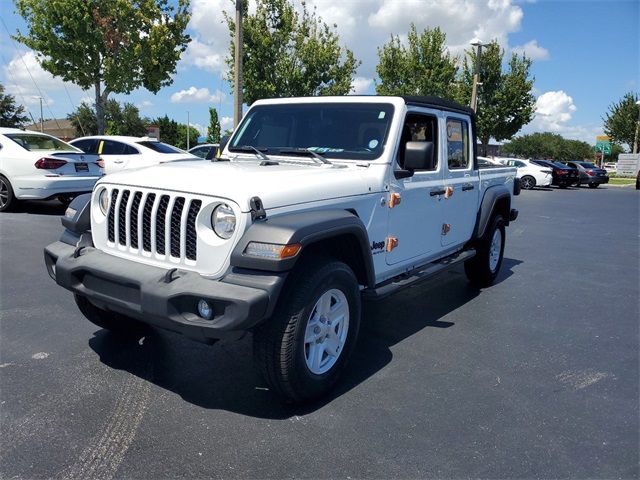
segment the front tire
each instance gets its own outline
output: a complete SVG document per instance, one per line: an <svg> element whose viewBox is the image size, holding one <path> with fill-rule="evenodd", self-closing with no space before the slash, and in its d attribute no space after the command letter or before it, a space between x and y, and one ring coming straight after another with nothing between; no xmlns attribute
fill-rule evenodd
<svg viewBox="0 0 640 480"><path fill-rule="evenodd" d="M494 282L499 273L503 259L505 240L505 226L503 217L500 215L495 215L492 220L485 233L476 246L476 256L465 262L465 272L470 282L477 287L488 287Z"/></svg>
<svg viewBox="0 0 640 480"><path fill-rule="evenodd" d="M589 188L596 189L594 188L598 188L599 184L597 183L589 183Z"/></svg>
<svg viewBox="0 0 640 480"><path fill-rule="evenodd" d="M535 178L529 175L526 175L520 179L521 187L523 189L528 190L532 189L536 186L536 182Z"/></svg>
<svg viewBox="0 0 640 480"><path fill-rule="evenodd" d="M145 326L136 320L126 316L99 308L92 304L85 296L74 294L76 304L83 315L91 322L97 326L110 331L118 335L127 336L133 336L139 334L144 331Z"/></svg>
<svg viewBox="0 0 640 480"><path fill-rule="evenodd" d="M14 192L10 183L4 176L0 176L0 212L9 211L14 208L17 203L17 199L15 197Z"/></svg>
<svg viewBox="0 0 640 480"><path fill-rule="evenodd" d="M361 306L358 283L352 270L342 262L320 258L300 264L290 278L272 318L268 320L254 332L254 358L271 390L289 402L304 402L320 397L333 387L344 369L355 346L359 330Z"/></svg>

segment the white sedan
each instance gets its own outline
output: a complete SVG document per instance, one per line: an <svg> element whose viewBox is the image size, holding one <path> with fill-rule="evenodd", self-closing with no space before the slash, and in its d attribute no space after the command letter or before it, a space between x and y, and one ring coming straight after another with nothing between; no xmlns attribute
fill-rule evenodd
<svg viewBox="0 0 640 480"><path fill-rule="evenodd" d="M116 136L104 135L100 136L91 136L74 139L70 143L87 153L99 155L104 161L106 175L127 168L136 168L148 166L175 160L188 159L200 159L198 157L168 144L146 137Z"/></svg>
<svg viewBox="0 0 640 480"><path fill-rule="evenodd" d="M88 155L76 148L52 136L36 132L12 128L0 128L0 211L6 211L15 206L18 201L28 199L47 199L58 197L62 202L67 202L78 194L91 192L95 183L103 174L99 157L95 155Z"/></svg>
<svg viewBox="0 0 640 480"><path fill-rule="evenodd" d="M542 187L550 186L552 182L552 169L540 166L528 160L520 159L507 159L504 163L508 166L512 166L517 168L517 172L522 189L531 189L537 186Z"/></svg>

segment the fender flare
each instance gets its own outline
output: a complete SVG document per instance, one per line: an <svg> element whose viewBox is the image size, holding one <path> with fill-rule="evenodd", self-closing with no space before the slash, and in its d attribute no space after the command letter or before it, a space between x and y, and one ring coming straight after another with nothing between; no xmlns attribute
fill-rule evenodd
<svg viewBox="0 0 640 480"><path fill-rule="evenodd" d="M327 209L293 213L270 217L264 220L253 223L245 232L232 251L230 262L232 267L277 272L289 271L294 267L297 261L311 245L346 235L355 239L361 258L367 285L372 285L376 282L371 251L367 230L360 218L350 211L338 209ZM255 257L243 254L249 242L256 242L282 245L295 244L301 244L302 248L300 253L294 257L281 260Z"/></svg>
<svg viewBox="0 0 640 480"><path fill-rule="evenodd" d="M496 185L488 188L486 190L478 211L476 225L474 231L473 239L481 238L484 234L486 229L498 202L506 198L507 200L507 205L505 211L503 213L505 225L508 225L510 220L511 192L505 185Z"/></svg>

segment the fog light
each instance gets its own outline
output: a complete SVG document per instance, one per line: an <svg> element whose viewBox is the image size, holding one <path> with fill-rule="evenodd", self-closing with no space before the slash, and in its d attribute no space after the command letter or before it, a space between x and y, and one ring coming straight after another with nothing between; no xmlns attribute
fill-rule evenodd
<svg viewBox="0 0 640 480"><path fill-rule="evenodd" d="M209 303L205 300L204 299L200 299L197 306L199 315L204 319L209 320L211 320L213 316L213 309Z"/></svg>

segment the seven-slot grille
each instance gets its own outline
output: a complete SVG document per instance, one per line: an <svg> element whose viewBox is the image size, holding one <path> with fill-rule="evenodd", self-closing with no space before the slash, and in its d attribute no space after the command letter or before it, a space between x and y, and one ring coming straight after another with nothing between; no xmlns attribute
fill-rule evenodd
<svg viewBox="0 0 640 480"><path fill-rule="evenodd" d="M146 192L124 189L112 189L111 200L107 215L108 241L114 244L161 255L167 255L184 260L196 261L197 257L197 238L195 221L202 204L201 200L195 199L189 200L182 196Z"/></svg>

